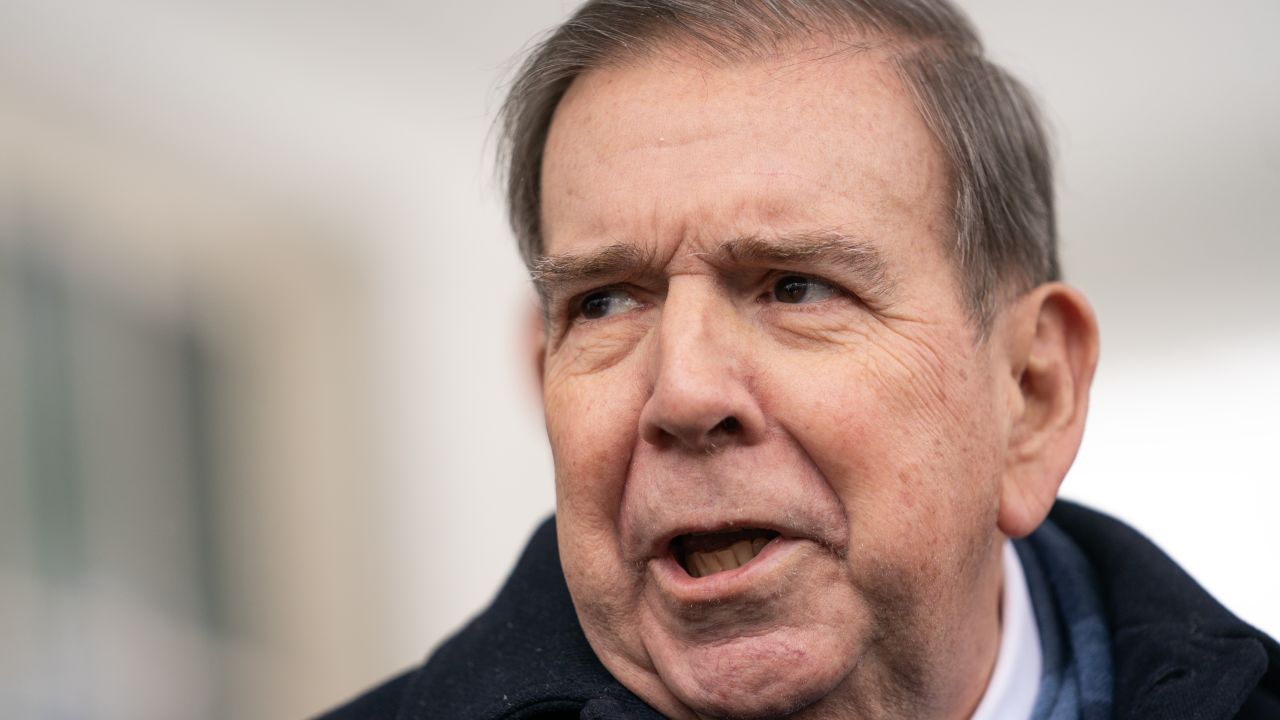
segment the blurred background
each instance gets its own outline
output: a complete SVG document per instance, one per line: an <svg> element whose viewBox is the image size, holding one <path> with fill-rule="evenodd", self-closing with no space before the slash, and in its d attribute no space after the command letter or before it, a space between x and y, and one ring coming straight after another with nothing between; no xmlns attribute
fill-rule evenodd
<svg viewBox="0 0 1280 720"><path fill-rule="evenodd" d="M0 715L9 718L273 718L311 715L418 660L491 597L532 529L553 507L551 466L521 338L532 299L504 220L492 168L491 122L518 50L574 6L563 0L452 3L315 1L5 0L0 9ZM1105 348L1084 447L1063 493L1120 515L1154 538L1230 608L1274 635L1280 633L1277 437L1280 426L1280 85L1280 2L967 0L992 52L1042 96L1058 142L1065 269L1098 306Z"/></svg>

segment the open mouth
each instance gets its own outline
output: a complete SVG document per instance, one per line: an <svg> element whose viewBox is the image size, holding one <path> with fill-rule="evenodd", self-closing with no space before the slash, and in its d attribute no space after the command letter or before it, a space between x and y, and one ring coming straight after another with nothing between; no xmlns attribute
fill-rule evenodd
<svg viewBox="0 0 1280 720"><path fill-rule="evenodd" d="M691 533L678 536L671 541L671 549L676 560L691 577L698 578L739 568L754 559L766 545L780 534L776 531L760 528L750 528L706 533Z"/></svg>

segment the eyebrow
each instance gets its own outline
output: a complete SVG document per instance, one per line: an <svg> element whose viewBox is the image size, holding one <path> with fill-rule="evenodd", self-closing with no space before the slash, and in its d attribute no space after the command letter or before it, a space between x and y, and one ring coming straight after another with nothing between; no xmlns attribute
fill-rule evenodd
<svg viewBox="0 0 1280 720"><path fill-rule="evenodd" d="M828 267L838 268L851 276L856 284L853 289L869 301L882 301L893 293L894 286L881 251L867 240L834 231L786 233L778 236L750 235L725 241L711 250L697 255L716 265L760 265L813 268ZM615 243L588 253L543 256L536 259L531 268L531 278L546 311L550 301L580 289L587 289L626 279L652 278L660 275L660 269L654 266L654 252L631 243Z"/></svg>
<svg viewBox="0 0 1280 720"><path fill-rule="evenodd" d="M716 249L713 254L732 264L773 265L811 268L834 267L852 276L856 284L853 289L862 294L871 295L870 299L881 300L893 295L895 285L887 269L887 264L879 248L867 240L833 231L796 233L770 237L756 235L729 240Z"/></svg>
<svg viewBox="0 0 1280 720"><path fill-rule="evenodd" d="M583 254L547 255L537 258L530 269L530 275L545 309L550 299L566 294L573 289L591 287L640 275L646 276L656 274L656 270L653 266L653 252L645 250L634 244L615 243L592 252Z"/></svg>

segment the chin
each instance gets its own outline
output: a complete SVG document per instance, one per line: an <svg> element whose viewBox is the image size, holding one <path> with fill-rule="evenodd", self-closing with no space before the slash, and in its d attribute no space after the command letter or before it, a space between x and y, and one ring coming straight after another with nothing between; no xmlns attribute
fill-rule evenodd
<svg viewBox="0 0 1280 720"><path fill-rule="evenodd" d="M651 648L656 669L663 682L681 702L702 717L725 718L766 718L792 715L832 697L851 671L848 656L830 633L822 629L802 631L785 628L754 637L739 637L692 647L656 642Z"/></svg>

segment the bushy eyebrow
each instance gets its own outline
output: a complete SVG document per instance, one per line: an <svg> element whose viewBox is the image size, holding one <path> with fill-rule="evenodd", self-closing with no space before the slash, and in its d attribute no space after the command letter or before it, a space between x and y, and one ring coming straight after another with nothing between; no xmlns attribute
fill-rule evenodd
<svg viewBox="0 0 1280 720"><path fill-rule="evenodd" d="M770 266L799 268L811 272L826 267L836 268L853 277L856 285L853 289L866 300L883 301L893 293L894 285L886 269L886 263L879 249L866 240L836 232L811 232L773 236L755 235L731 239L699 255L712 264L723 266ZM543 256L534 261L530 275L546 312L551 302L565 295L623 280L652 279L660 275L661 269L654 266L654 253L634 244L615 243L588 253Z"/></svg>
<svg viewBox="0 0 1280 720"><path fill-rule="evenodd" d="M653 266L653 253L629 243L614 243L592 252L583 254L547 255L537 258L530 269L532 281L546 311L550 300L570 293L578 289L588 289L638 275L647 276L658 273Z"/></svg>
<svg viewBox="0 0 1280 720"><path fill-rule="evenodd" d="M713 258L729 264L769 265L783 267L799 267L810 271L827 267L836 268L853 277L857 285L853 289L867 299L886 300L894 293L894 285L882 253L875 245L866 240L836 232L816 232L772 236L749 236L726 241L712 252Z"/></svg>

